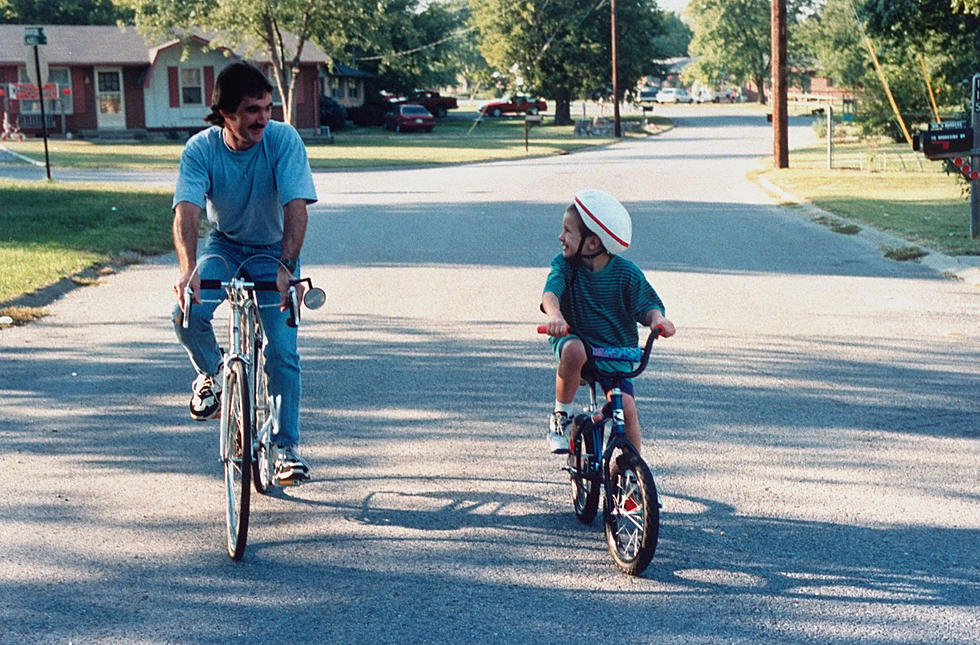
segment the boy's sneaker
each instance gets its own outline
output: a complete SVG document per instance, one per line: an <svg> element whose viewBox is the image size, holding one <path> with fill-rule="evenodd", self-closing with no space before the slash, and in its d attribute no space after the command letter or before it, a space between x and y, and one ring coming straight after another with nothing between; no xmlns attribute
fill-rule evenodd
<svg viewBox="0 0 980 645"><path fill-rule="evenodd" d="M278 486L287 486L301 483L309 479L309 468L305 461L297 454L295 446L278 447L275 465L275 479Z"/></svg>
<svg viewBox="0 0 980 645"><path fill-rule="evenodd" d="M214 418L220 415L221 381L221 371L216 376L199 375L192 384L192 395L189 406L191 419L201 421Z"/></svg>
<svg viewBox="0 0 980 645"><path fill-rule="evenodd" d="M566 413L562 411L554 411L549 419L549 429L547 436L549 447L553 454L567 454L569 451L568 442L568 438L565 433L566 428L569 426L571 421Z"/></svg>

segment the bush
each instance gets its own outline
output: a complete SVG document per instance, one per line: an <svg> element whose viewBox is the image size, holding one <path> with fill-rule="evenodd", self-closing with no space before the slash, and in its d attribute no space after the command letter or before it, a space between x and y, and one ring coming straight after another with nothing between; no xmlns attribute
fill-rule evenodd
<svg viewBox="0 0 980 645"><path fill-rule="evenodd" d="M321 96L320 109L320 124L330 127L332 131L338 131L343 129L348 118L347 110L335 100L326 96Z"/></svg>
<svg viewBox="0 0 980 645"><path fill-rule="evenodd" d="M362 106L348 109L348 116L357 126L381 126L384 122L384 116L388 108L384 105L380 104L366 104Z"/></svg>

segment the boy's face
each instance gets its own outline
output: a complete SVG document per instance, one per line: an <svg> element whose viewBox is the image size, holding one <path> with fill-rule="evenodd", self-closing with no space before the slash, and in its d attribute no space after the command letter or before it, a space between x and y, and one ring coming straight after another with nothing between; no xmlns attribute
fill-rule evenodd
<svg viewBox="0 0 980 645"><path fill-rule="evenodd" d="M266 93L260 98L245 96L235 112L231 113L221 110L221 114L225 121L224 125L226 141L233 150L244 150L261 141L265 127L270 119L272 102L271 94Z"/></svg>
<svg viewBox="0 0 980 645"><path fill-rule="evenodd" d="M558 239L562 246L562 254L564 258L569 259L575 258L580 249L583 236L582 231L584 227L581 218L576 211L570 209L565 212L562 221L562 231ZM583 253L591 253L597 250L601 243L596 235L588 234L585 243L582 247Z"/></svg>

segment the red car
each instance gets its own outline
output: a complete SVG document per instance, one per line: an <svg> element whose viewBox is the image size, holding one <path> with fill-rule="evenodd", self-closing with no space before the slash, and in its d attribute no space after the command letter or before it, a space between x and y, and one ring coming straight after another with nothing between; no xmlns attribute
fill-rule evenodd
<svg viewBox="0 0 980 645"><path fill-rule="evenodd" d="M413 104L400 104L394 106L384 117L385 128L397 132L420 130L426 132L431 132L435 124L435 119L431 113L421 105Z"/></svg>
<svg viewBox="0 0 980 645"><path fill-rule="evenodd" d="M534 115L547 110L547 102L543 99L532 99L526 96L518 95L506 99L491 101L484 105L480 110L483 114L498 117L506 113L516 114L522 113Z"/></svg>

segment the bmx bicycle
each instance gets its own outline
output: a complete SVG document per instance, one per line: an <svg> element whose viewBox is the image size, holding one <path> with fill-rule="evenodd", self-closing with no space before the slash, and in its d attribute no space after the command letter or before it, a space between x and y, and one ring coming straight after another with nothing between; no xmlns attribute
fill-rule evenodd
<svg viewBox="0 0 980 645"><path fill-rule="evenodd" d="M584 413L576 414L570 426L567 465L562 469L569 473L574 513L583 524L591 524L597 513L600 496L602 490L604 528L608 550L619 569L629 575L639 575L647 568L655 552L659 535L660 500L652 472L635 447L626 439L621 386L624 380L635 377L644 371L654 342L664 330L657 325L651 330L643 347L597 347L584 342L587 358L582 378L589 387L589 405ZM596 393L596 386L600 378L608 378L612 383L607 402L600 407ZM623 371L598 368L596 359L628 368ZM539 334L546 331L544 325L538 327Z"/></svg>
<svg viewBox="0 0 980 645"><path fill-rule="evenodd" d="M223 466L226 503L226 539L228 555L235 560L240 560L245 552L249 518L251 485L261 494L267 494L276 484L273 471L276 457L272 434L276 412L272 398L268 394L264 352L265 339L259 309L267 307L278 307L280 303L260 304L256 293L263 291L278 291L277 283L270 281L251 281L244 270L245 264L254 259L267 257L279 262L277 257L260 255L248 258L232 273L229 281L201 279L201 290L224 290L229 304L228 347L222 358L222 384L219 432L219 459ZM308 309L318 309L324 305L326 298L324 290L313 286L310 278L291 280L287 299L288 311L287 325L294 327L299 325L301 309L296 286L304 282L308 286L302 302ZM187 328L193 295L189 286L184 293L185 313L181 324ZM224 260L222 256L212 255L201 259L217 258ZM217 299L205 302L221 302Z"/></svg>

